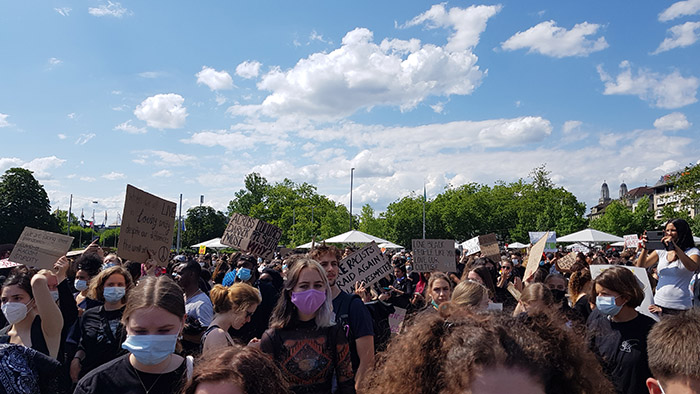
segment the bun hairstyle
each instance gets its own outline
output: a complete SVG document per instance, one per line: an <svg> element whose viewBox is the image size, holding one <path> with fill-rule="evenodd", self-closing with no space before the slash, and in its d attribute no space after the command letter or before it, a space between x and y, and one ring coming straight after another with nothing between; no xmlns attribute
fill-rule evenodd
<svg viewBox="0 0 700 394"><path fill-rule="evenodd" d="M262 300L259 291L255 288L244 282L239 282L227 287L223 286L219 284L215 285L210 291L210 297L213 307L215 313L225 313L232 310L239 312L245 310L253 305L260 304Z"/></svg>

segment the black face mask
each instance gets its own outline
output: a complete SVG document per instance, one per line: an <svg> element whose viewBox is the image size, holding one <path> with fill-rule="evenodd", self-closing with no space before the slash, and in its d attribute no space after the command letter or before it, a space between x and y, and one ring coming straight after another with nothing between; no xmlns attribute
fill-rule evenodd
<svg viewBox="0 0 700 394"><path fill-rule="evenodd" d="M562 290L551 290L551 292L555 301L555 302L559 303L563 300L565 299L566 292Z"/></svg>

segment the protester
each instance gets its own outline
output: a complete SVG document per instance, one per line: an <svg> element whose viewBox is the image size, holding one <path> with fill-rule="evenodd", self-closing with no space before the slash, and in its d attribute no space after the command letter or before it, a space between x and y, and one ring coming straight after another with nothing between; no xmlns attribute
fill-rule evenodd
<svg viewBox="0 0 700 394"><path fill-rule="evenodd" d="M75 295L75 299L78 309L79 316L82 316L83 312L95 306L99 306L102 302L90 298L88 295L88 291L91 279L96 276L97 276L100 271L102 261L96 254L82 254L76 261L77 271L75 276L74 287L79 292Z"/></svg>
<svg viewBox="0 0 700 394"><path fill-rule="evenodd" d="M654 322L651 318L639 313L635 309L644 300L644 293L633 272L623 266L614 266L604 271L594 280L593 293L596 298L596 309L590 314L587 324L589 346L598 356L604 370L614 384L618 393L642 393L646 391L646 379L651 376L647 360L647 336Z"/></svg>
<svg viewBox="0 0 700 394"><path fill-rule="evenodd" d="M646 384L650 394L683 394L700 393L700 363L696 362L700 359L700 311L696 308L682 314L666 316L649 331L647 349L649 367L653 376L647 379Z"/></svg>
<svg viewBox="0 0 700 394"><path fill-rule="evenodd" d="M200 289L199 284L200 273L202 268L196 261L190 261L181 264L176 267L174 271L176 281L183 290L186 301L186 306L187 320L182 343L183 348L187 354L194 354L198 353L201 347L201 339L202 335L206 329L211 323L214 311L209 297Z"/></svg>
<svg viewBox="0 0 700 394"><path fill-rule="evenodd" d="M505 311L512 311L517 305L518 301L508 289L510 283L512 284L516 290L521 291L523 288L523 283L513 272L512 262L501 261L500 266L500 275L496 283L495 301L502 303Z"/></svg>
<svg viewBox="0 0 700 394"><path fill-rule="evenodd" d="M80 326L81 337L78 349L73 358L70 365L70 371L71 379L75 382L92 370L124 353L121 347L126 335L121 321L129 293L133 285L131 277L127 270L117 265L100 272L92 281L89 291L90 298L103 302L103 305L97 306L85 311L81 319Z"/></svg>
<svg viewBox="0 0 700 394"><path fill-rule="evenodd" d="M483 311L487 309L490 302L489 299L489 290L483 285L475 281L469 280L462 280L454 289L450 303L457 306L467 308L475 312Z"/></svg>
<svg viewBox="0 0 700 394"><path fill-rule="evenodd" d="M202 336L202 352L206 352L227 346L232 346L234 342L227 330L231 327L235 329L240 329L244 324L249 322L256 309L262 300L258 290L246 283L240 282L227 287L220 285L215 285L210 292L211 297L215 314L211 323Z"/></svg>
<svg viewBox="0 0 700 394"><path fill-rule="evenodd" d="M572 306L569 316L571 320L582 325L585 325L591 312L591 308L589 300L589 295L592 290L592 281L589 269L583 269L578 271L573 272L570 277L568 287L570 299Z"/></svg>
<svg viewBox="0 0 700 394"><path fill-rule="evenodd" d="M178 337L182 331L185 321L185 301L180 287L165 274L156 278L152 276L144 277L132 290L123 313L122 323L126 329L127 337L122 347L130 352L95 369L80 380L74 394L92 393L97 394L147 393L152 394L168 394L176 392L183 386L192 368L192 360L174 354Z"/></svg>
<svg viewBox="0 0 700 394"><path fill-rule="evenodd" d="M484 266L474 266L471 270L465 271L467 274L466 279L470 280L475 281L485 286L489 291L489 298L494 298L496 291L494 283L488 269Z"/></svg>
<svg viewBox="0 0 700 394"><path fill-rule="evenodd" d="M265 332L260 341L260 347L263 352L271 355L285 377L289 381L291 390L296 393L330 393L333 375L335 374L338 386L338 392L342 394L355 392L353 375L349 349L344 333L339 325L331 325L331 317L332 293L324 269L314 260L306 259L296 261L289 270L283 293L271 317L270 328Z"/></svg>
<svg viewBox="0 0 700 394"><path fill-rule="evenodd" d="M375 335L372 316L360 297L341 290L336 283L339 274L340 250L333 246L324 245L318 246L309 252L309 257L318 262L324 270L331 290L334 315L333 320L345 330L350 349L351 360L355 377L355 383L357 388L369 369L374 365Z"/></svg>
<svg viewBox="0 0 700 394"><path fill-rule="evenodd" d="M393 305L407 310L411 304L411 300L414 289L412 282L408 279L406 269L404 265L399 264L394 266L394 276L395 278L393 282L389 287L390 293L390 297L389 302Z"/></svg>
<svg viewBox="0 0 700 394"><path fill-rule="evenodd" d="M552 293L551 292L548 287L540 283L534 283L525 287L521 293L521 297L517 306L513 312L513 316L517 316L522 313L526 314L530 314L534 312L540 312L557 310Z"/></svg>
<svg viewBox="0 0 700 394"><path fill-rule="evenodd" d="M522 319L499 314L473 314L461 308L452 315L430 314L407 329L406 333L392 340L363 389L367 392L390 393L564 393L580 394L589 393L603 394L612 393L612 387L602 373L592 353L587 350L582 340L556 320L540 312Z"/></svg>
<svg viewBox="0 0 700 394"><path fill-rule="evenodd" d="M661 249L655 250L650 253L646 250L647 234L642 237L643 248L635 265L646 268L658 262L657 270L658 280L654 297L654 304L661 308L663 314L671 314L692 308L693 294L690 288L690 282L694 274L700 267L700 251L695 247L691 230L687 222L682 219L674 219L666 222L662 243L667 246L667 250Z"/></svg>
<svg viewBox="0 0 700 394"><path fill-rule="evenodd" d="M0 394L62 394L68 392L69 384L59 362L45 354L21 345L4 343L0 345L0 390Z"/></svg>
<svg viewBox="0 0 700 394"><path fill-rule="evenodd" d="M2 312L10 325L0 331L0 343L12 343L26 346L57 359L61 345L61 335L63 327L63 318L60 310L49 290L47 277L39 273L34 274L24 269L16 269L3 283L1 295Z"/></svg>
<svg viewBox="0 0 700 394"><path fill-rule="evenodd" d="M445 302L450 300L452 291L452 285L447 275L440 272L433 272L428 283L426 295L426 299L428 303L427 309L430 310L437 311L440 305Z"/></svg>
<svg viewBox="0 0 700 394"><path fill-rule="evenodd" d="M567 315L569 314L571 309L566 298L566 294L568 285L565 277L558 273L548 274L544 281L544 284L550 291L552 295L554 304L558 307L559 311Z"/></svg>
<svg viewBox="0 0 700 394"><path fill-rule="evenodd" d="M186 384L180 394L187 394L242 393L249 394L291 394L288 384L275 364L259 350L249 346L243 347L236 344L205 353L202 357L198 359L193 371L192 380Z"/></svg>

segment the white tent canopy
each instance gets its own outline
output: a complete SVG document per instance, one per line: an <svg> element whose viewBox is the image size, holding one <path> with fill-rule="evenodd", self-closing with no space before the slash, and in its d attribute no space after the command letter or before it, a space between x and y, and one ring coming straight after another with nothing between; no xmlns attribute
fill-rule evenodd
<svg viewBox="0 0 700 394"><path fill-rule="evenodd" d="M221 238L215 238L210 240L198 243L198 244L191 245L192 248L198 248L202 246L213 249L220 249L229 248L230 246L222 244L220 243Z"/></svg>
<svg viewBox="0 0 700 394"><path fill-rule="evenodd" d="M393 243L391 242L384 242L386 243L381 243L377 245L381 250L383 248L388 249L404 249L404 247Z"/></svg>
<svg viewBox="0 0 700 394"><path fill-rule="evenodd" d="M584 230L561 237L557 237L557 242L561 242L566 243L568 242L573 243L577 242L582 243L609 243L623 241L625 240L621 237L617 236L593 229L588 228Z"/></svg>
<svg viewBox="0 0 700 394"><path fill-rule="evenodd" d="M373 241L378 244L383 243L387 243L390 241L377 237L373 236L357 230L352 230L345 233L329 238L324 241L327 243L369 243Z"/></svg>
<svg viewBox="0 0 700 394"><path fill-rule="evenodd" d="M517 242L513 242L513 243L508 244L508 249L520 249L528 247L528 245Z"/></svg>

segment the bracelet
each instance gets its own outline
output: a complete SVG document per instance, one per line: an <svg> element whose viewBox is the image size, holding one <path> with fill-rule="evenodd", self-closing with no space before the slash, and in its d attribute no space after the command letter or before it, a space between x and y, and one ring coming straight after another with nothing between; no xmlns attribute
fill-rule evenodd
<svg viewBox="0 0 700 394"><path fill-rule="evenodd" d="M82 360L84 359L77 356L75 356L74 359L77 359L82 366L84 360Z"/></svg>

